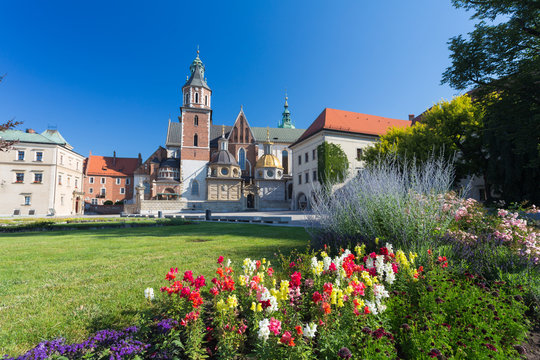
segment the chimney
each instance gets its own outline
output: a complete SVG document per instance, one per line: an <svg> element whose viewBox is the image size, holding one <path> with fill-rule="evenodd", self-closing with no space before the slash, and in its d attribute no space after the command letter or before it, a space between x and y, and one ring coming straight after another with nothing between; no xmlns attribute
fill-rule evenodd
<svg viewBox="0 0 540 360"><path fill-rule="evenodd" d="M138 155L139 166L140 165L142 164L142 156L140 152Z"/></svg>
<svg viewBox="0 0 540 360"><path fill-rule="evenodd" d="M34 129L28 128L26 129L26 133L34 134L36 133Z"/></svg>
<svg viewBox="0 0 540 360"><path fill-rule="evenodd" d="M113 166L116 166L116 151L113 151Z"/></svg>
<svg viewBox="0 0 540 360"><path fill-rule="evenodd" d="M409 121L412 121L415 117L415 115L413 114L409 114L408 117L409 117Z"/></svg>

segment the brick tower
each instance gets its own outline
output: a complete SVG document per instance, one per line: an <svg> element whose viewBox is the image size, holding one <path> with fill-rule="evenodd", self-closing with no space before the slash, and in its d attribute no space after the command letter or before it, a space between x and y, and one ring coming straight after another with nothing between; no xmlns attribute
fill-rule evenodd
<svg viewBox="0 0 540 360"><path fill-rule="evenodd" d="M180 119L182 126L181 155L181 166L182 172L183 192L182 196L190 200L203 200L206 196L205 192L206 186L206 168L210 158L210 130L212 121L211 98L212 91L207 84L205 77L205 67L199 57L199 50L197 50L197 56L190 66L190 75L187 81L182 88L182 98L181 115Z"/></svg>

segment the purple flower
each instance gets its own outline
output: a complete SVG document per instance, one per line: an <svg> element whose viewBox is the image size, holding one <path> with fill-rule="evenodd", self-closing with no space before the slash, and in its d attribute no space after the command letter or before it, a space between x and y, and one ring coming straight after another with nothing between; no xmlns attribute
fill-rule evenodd
<svg viewBox="0 0 540 360"><path fill-rule="evenodd" d="M161 321L156 325L159 332L164 334L169 332L172 328L178 325L178 321L177 321L173 319L164 319Z"/></svg>

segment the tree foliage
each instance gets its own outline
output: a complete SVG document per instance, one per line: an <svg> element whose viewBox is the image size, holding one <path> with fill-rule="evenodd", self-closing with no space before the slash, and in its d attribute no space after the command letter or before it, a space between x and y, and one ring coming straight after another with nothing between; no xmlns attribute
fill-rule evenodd
<svg viewBox="0 0 540 360"><path fill-rule="evenodd" d="M4 123L0 123L0 132L1 132L15 128L18 125L22 123L17 121L16 122L13 118ZM0 135L0 151L6 151L10 149L11 147L15 142L13 141L9 141L3 140L1 134ZM0 77L0 83L2 82L5 76L5 75L1 76Z"/></svg>
<svg viewBox="0 0 540 360"><path fill-rule="evenodd" d="M325 141L317 147L318 163L318 179L321 184L326 185L343 182L346 177L349 166L349 162L347 156L339 144L330 143Z"/></svg>
<svg viewBox="0 0 540 360"><path fill-rule="evenodd" d="M473 12L472 18L478 20L474 30L465 37L460 35L449 40L451 65L443 74L442 82L461 90L473 86L476 101L483 104L485 110L483 136L483 143L486 154L486 182L494 185L504 199L510 202L525 200L540 202L540 99L540 0L453 0L453 5Z"/></svg>
<svg viewBox="0 0 540 360"><path fill-rule="evenodd" d="M454 161L456 168L456 179L458 180L472 174L483 175L485 168L485 157L482 144L483 108L480 104L474 103L468 95L462 95L450 101L442 100L423 114L421 122L407 128L392 128L384 135L380 139L374 146L370 147L364 152L363 159L369 166L377 163L380 158L385 158L389 155L395 156L403 161L415 160L418 165L425 162L434 154L441 156L448 161Z"/></svg>

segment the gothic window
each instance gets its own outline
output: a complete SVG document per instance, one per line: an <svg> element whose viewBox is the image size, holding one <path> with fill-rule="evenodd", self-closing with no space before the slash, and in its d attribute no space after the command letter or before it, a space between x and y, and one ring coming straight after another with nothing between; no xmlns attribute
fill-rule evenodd
<svg viewBox="0 0 540 360"><path fill-rule="evenodd" d="M238 155L238 161L241 169L244 170L245 170L245 166L246 158L245 150L242 148L240 148Z"/></svg>
<svg viewBox="0 0 540 360"><path fill-rule="evenodd" d="M195 93L195 103L199 103L199 94L197 93Z"/></svg>
<svg viewBox="0 0 540 360"><path fill-rule="evenodd" d="M237 128L234 128L233 139L233 140L236 144L238 141L238 132Z"/></svg>
<svg viewBox="0 0 540 360"><path fill-rule="evenodd" d="M288 173L288 152L287 150L283 150L282 153L282 165L284 169L284 173Z"/></svg>
<svg viewBox="0 0 540 360"><path fill-rule="evenodd" d="M187 92L185 95L185 104L188 104L189 102L189 95Z"/></svg>
<svg viewBox="0 0 540 360"><path fill-rule="evenodd" d="M196 148L198 145L198 135L196 134L195 133L193 143Z"/></svg>
<svg viewBox="0 0 540 360"><path fill-rule="evenodd" d="M196 115L195 114L194 121L194 125L197 126L198 126L199 122L198 116Z"/></svg>
<svg viewBox="0 0 540 360"><path fill-rule="evenodd" d="M194 180L193 179L191 190L191 195L194 195L198 196L199 194L199 185L198 181Z"/></svg>
<svg viewBox="0 0 540 360"><path fill-rule="evenodd" d="M248 143L249 141L249 130L247 129L245 129L245 142Z"/></svg>
<svg viewBox="0 0 540 360"><path fill-rule="evenodd" d="M208 106L208 95L205 95L205 106Z"/></svg>

